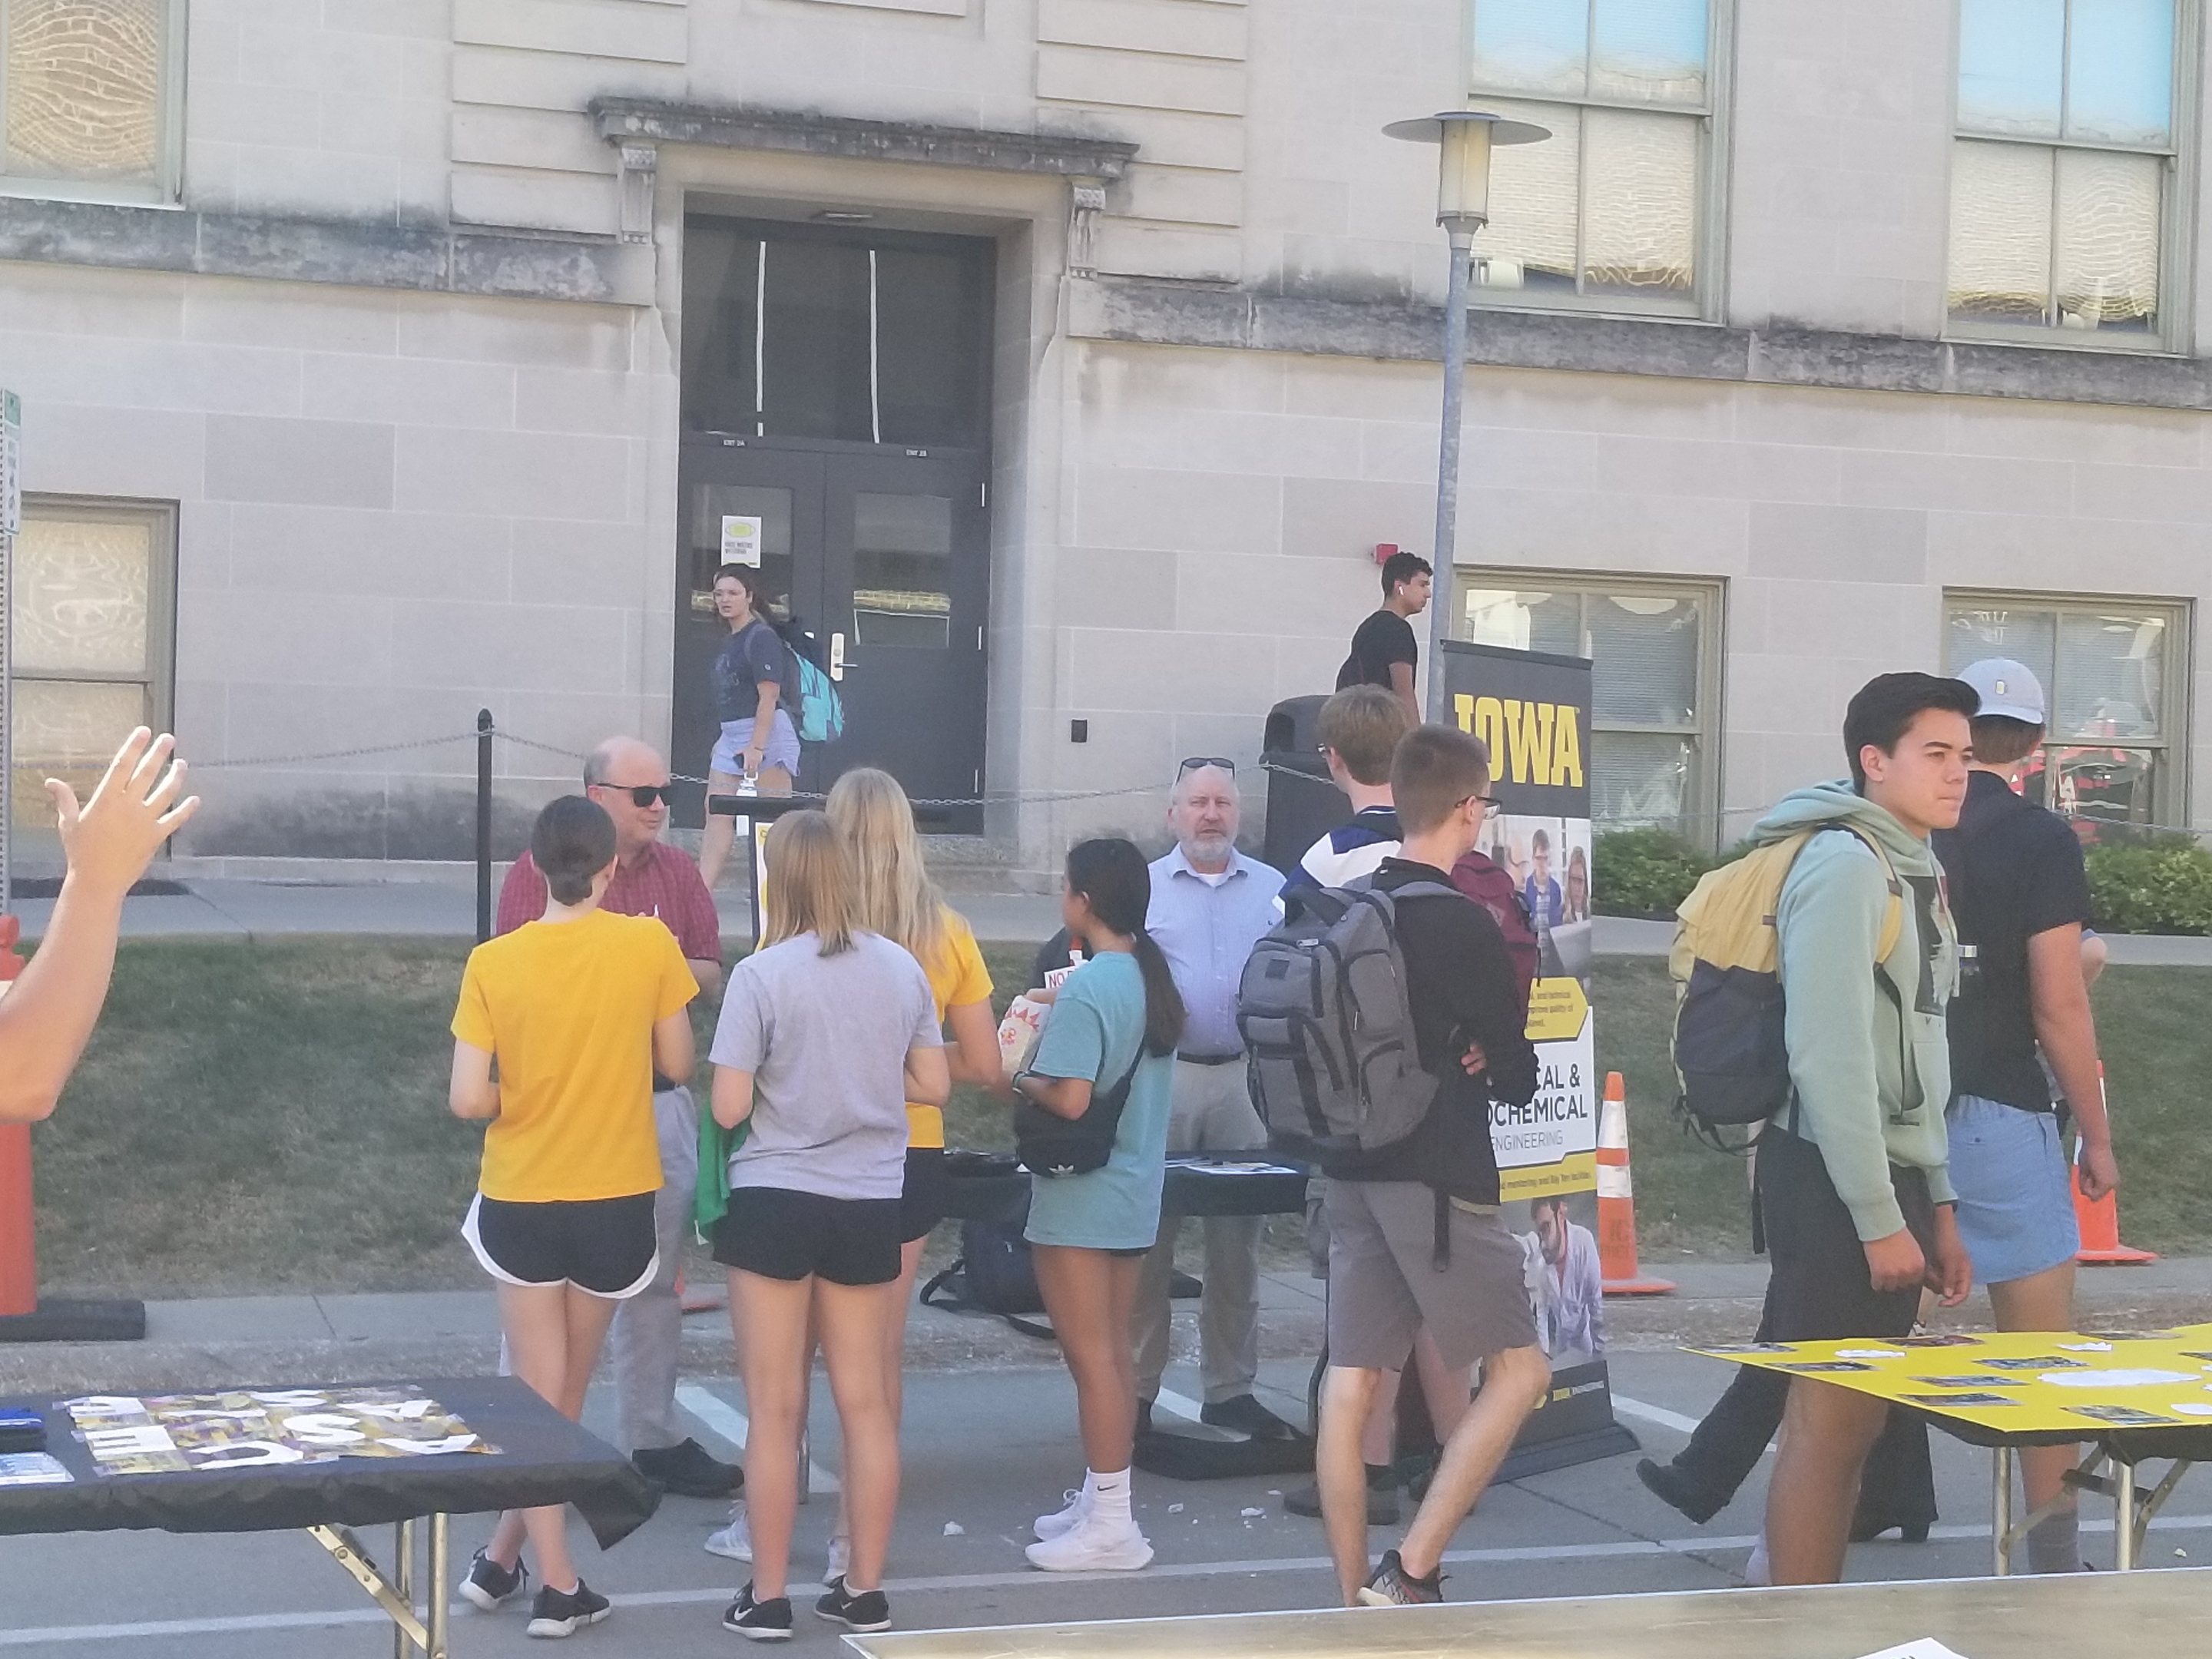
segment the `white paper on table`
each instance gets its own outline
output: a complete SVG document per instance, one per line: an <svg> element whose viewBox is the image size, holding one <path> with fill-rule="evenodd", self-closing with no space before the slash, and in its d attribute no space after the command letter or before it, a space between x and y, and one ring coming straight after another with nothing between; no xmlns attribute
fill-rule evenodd
<svg viewBox="0 0 2212 1659"><path fill-rule="evenodd" d="M1944 1644L1932 1638L1923 1638L1911 1642L1882 1650L1878 1652L1864 1656L1862 1659L1964 1659Z"/></svg>

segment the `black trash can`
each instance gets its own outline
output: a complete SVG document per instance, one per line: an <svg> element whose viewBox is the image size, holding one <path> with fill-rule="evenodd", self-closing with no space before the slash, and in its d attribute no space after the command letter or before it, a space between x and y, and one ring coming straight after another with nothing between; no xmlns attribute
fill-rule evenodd
<svg viewBox="0 0 2212 1659"><path fill-rule="evenodd" d="M1351 803L1328 776L1326 763L1319 750L1318 716L1325 694L1286 699L1273 706L1264 726L1261 763L1267 775L1267 805L1261 858L1287 877L1294 873L1304 854L1324 834L1352 818Z"/></svg>

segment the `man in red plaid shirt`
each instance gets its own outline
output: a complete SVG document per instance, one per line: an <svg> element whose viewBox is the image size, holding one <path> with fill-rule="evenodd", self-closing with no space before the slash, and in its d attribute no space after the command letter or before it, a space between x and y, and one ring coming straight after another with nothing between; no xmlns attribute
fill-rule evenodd
<svg viewBox="0 0 2212 1659"><path fill-rule="evenodd" d="M664 1182L654 1205L660 1267L649 1289L620 1304L612 1331L619 1442L648 1480L682 1496L727 1497L738 1487L738 1473L682 1432L673 1398L683 1337L676 1279L693 1207L696 1175L697 1109L686 1080L655 1076L653 1096ZM635 739L617 737L600 744L585 762L584 793L607 811L617 829L617 868L601 906L614 914L656 917L671 928L705 996L718 994L722 980L720 925L715 906L691 857L659 840L668 817L669 768L656 750ZM500 896L496 931L502 935L544 915L548 884L526 850L509 871Z"/></svg>

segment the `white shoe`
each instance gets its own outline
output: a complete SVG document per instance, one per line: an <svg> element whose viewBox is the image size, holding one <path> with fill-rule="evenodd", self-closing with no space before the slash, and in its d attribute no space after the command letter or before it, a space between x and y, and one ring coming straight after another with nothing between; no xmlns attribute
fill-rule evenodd
<svg viewBox="0 0 2212 1659"><path fill-rule="evenodd" d="M1087 1493L1084 1488L1070 1489L1064 1493L1064 1507L1059 1511L1037 1516L1032 1524L1035 1535L1039 1541L1048 1541L1061 1535L1078 1524L1087 1511Z"/></svg>
<svg viewBox="0 0 2212 1659"><path fill-rule="evenodd" d="M1115 1524L1088 1512L1080 1521L1059 1536L1028 1547L1025 1556L1035 1567L1049 1571L1134 1571L1145 1567L1153 1559L1153 1549L1133 1519Z"/></svg>
<svg viewBox="0 0 2212 1659"><path fill-rule="evenodd" d="M851 1539L842 1534L833 1534L828 1542L824 1583L828 1584L847 1577L849 1573L851 1559Z"/></svg>
<svg viewBox="0 0 2212 1659"><path fill-rule="evenodd" d="M739 1498L731 1504L731 1519L724 1528L710 1534L704 1542L705 1551L719 1557L750 1564L754 1558L745 1500Z"/></svg>

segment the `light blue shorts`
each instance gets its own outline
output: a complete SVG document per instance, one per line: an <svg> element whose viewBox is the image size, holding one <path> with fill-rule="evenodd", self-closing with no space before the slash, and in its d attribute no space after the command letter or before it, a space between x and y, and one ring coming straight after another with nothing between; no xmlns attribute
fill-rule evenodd
<svg viewBox="0 0 2212 1659"><path fill-rule="evenodd" d="M2063 1152L2055 1113L2029 1111L1966 1094L1954 1100L1948 1112L1950 1179L1959 1196L1955 1218L1978 1284L2002 1284L2033 1276L2075 1259L2081 1245L2072 1198L2072 1176Z"/></svg>
<svg viewBox="0 0 2212 1659"><path fill-rule="evenodd" d="M763 753L762 769L780 768L795 776L800 766L800 743L788 712L780 707L773 714L771 729ZM756 722L751 718L721 723L721 734L711 754L710 769L732 776L742 776L742 752L751 740Z"/></svg>

